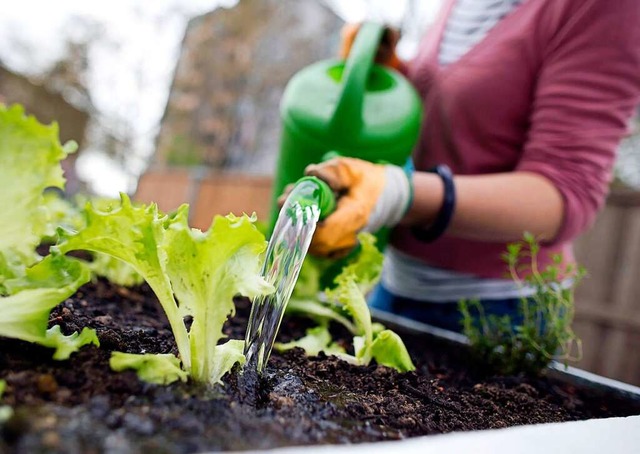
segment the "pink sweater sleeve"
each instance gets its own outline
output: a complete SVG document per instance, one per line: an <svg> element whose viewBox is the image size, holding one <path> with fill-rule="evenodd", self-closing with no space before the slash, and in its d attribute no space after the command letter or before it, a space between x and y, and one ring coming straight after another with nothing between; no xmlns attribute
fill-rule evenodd
<svg viewBox="0 0 640 454"><path fill-rule="evenodd" d="M546 177L558 188L564 200L564 219L560 230L553 243L571 240L591 224L607 193L616 149L628 126L628 120L640 99L640 0L585 0L574 10L563 28L555 32L552 45L542 51L545 56L534 95L534 101L530 119L530 132L517 170L536 172Z"/></svg>

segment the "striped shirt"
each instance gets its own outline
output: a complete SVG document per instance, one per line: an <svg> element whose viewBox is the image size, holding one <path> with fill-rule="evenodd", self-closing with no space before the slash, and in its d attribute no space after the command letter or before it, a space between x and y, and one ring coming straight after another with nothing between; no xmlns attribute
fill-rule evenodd
<svg viewBox="0 0 640 454"><path fill-rule="evenodd" d="M477 43L482 40L492 27L524 0L457 0L449 16L439 51L439 63L444 66L453 63L466 53Z"/></svg>
<svg viewBox="0 0 640 454"><path fill-rule="evenodd" d="M492 279L480 278L474 275L431 267L417 259L405 254L391 246L387 246L381 280L382 285L394 295L420 301L427 301L435 303L445 303L456 302L462 299L505 299L531 295L535 294L535 289L530 287L519 287L512 279Z"/></svg>
<svg viewBox="0 0 640 454"><path fill-rule="evenodd" d="M386 251L382 277L382 283L385 288L395 295L416 300L435 302L456 302L461 299L503 299L531 295L535 291L530 288L520 288L510 279L484 279L468 274L431 267L419 260L404 254L389 245ZM482 40L491 28L524 0L457 0L448 19L439 51L439 63L444 66L455 62L466 53L477 43Z"/></svg>

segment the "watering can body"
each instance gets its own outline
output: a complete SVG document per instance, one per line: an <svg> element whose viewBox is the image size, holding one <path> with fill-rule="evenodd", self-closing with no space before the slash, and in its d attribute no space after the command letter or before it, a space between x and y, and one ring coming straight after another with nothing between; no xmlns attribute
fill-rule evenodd
<svg viewBox="0 0 640 454"><path fill-rule="evenodd" d="M408 80L395 70L375 64L374 59L384 29L382 25L365 23L360 28L347 60L324 60L307 67L296 74L287 85L281 103L282 134L271 205L271 225L273 226L278 215L277 198L287 184L295 182L301 178L307 165L317 163L336 155L359 158L373 162L381 162L404 166L409 158L418 138L422 117L422 105L418 94Z"/></svg>

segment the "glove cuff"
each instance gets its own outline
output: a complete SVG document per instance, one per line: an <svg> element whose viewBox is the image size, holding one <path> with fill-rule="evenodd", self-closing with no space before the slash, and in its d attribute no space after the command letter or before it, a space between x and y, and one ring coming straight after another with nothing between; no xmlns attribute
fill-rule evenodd
<svg viewBox="0 0 640 454"><path fill-rule="evenodd" d="M408 208L412 198L412 186L409 175L403 168L393 165L385 165L385 183L381 193L364 229L366 232L376 232L383 227L392 227L399 223L404 216Z"/></svg>

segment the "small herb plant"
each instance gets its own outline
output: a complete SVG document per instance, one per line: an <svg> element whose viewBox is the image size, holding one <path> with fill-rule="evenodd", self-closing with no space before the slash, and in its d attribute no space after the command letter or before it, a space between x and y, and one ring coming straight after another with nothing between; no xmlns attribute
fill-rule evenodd
<svg viewBox="0 0 640 454"><path fill-rule="evenodd" d="M310 355L316 355L321 351L334 355L348 362L358 365L368 365L373 359L379 364L404 372L415 369L404 344L397 334L378 323L372 323L371 315L364 296L378 280L382 266L382 255L375 245L375 236L364 233L359 235L361 248L356 258L344 268L335 280L335 287L322 293L320 289L320 278L324 265L310 260L306 261L291 300L287 308L288 312L312 318L318 322L317 326L309 329L303 338L284 344L276 344L276 350L285 350L300 346ZM354 355L349 354L339 345L333 342L329 329L330 320L342 325L354 335L353 341Z"/></svg>
<svg viewBox="0 0 640 454"><path fill-rule="evenodd" d="M528 297L521 297L519 301L518 321L506 316L485 315L481 303L475 300L459 302L459 308L462 315L463 333L468 337L475 357L491 371L506 375L523 373L537 376L553 358L562 361L566 364L571 360L577 360L581 355L581 344L571 327L574 316L574 290L584 275L585 270L572 264L564 266L560 255L553 256L553 264L541 270L538 263L539 244L533 235L525 233L523 241L508 245L507 251L503 256L507 264L511 277L519 286L532 288L533 294Z"/></svg>

